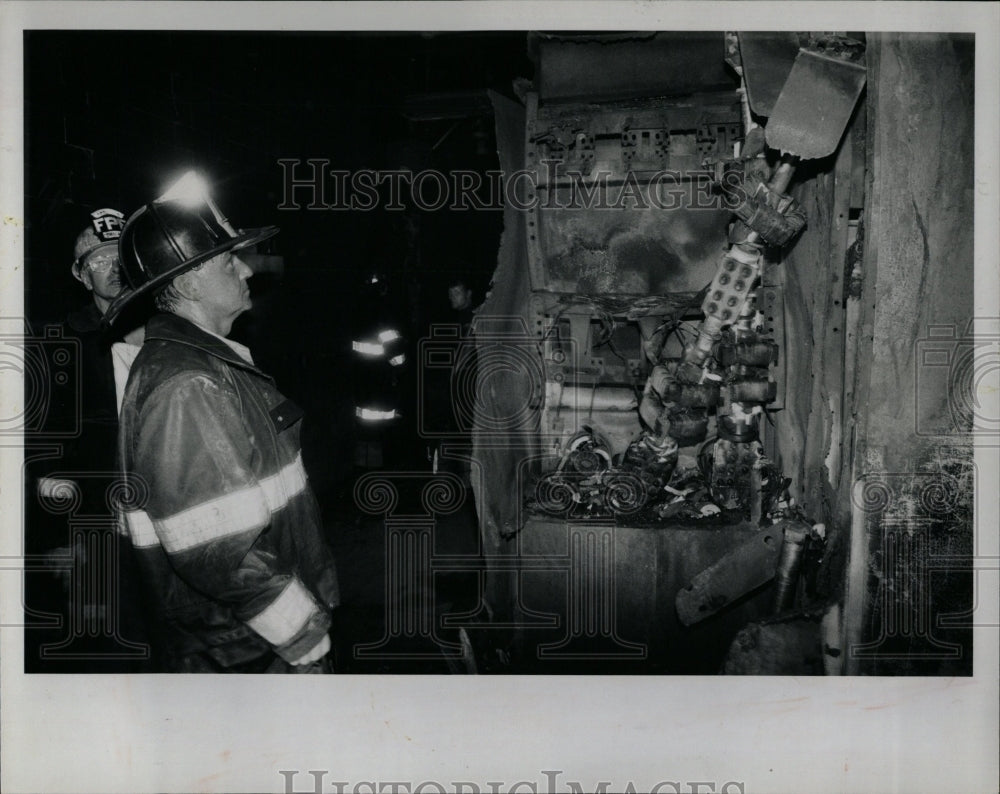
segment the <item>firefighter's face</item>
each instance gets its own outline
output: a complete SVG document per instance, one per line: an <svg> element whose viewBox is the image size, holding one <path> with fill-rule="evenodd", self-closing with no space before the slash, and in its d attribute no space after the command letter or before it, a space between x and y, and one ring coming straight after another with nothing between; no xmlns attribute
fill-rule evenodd
<svg viewBox="0 0 1000 794"><path fill-rule="evenodd" d="M97 296L106 300L111 300L118 296L122 290L122 278L119 257L114 253L99 253L87 259L80 273L81 279L87 288L91 290Z"/></svg>
<svg viewBox="0 0 1000 794"><path fill-rule="evenodd" d="M226 252L206 262L197 272L199 284L199 301L205 311L209 312L214 319L230 321L251 307L250 291L246 281L252 274L252 270L236 253Z"/></svg>

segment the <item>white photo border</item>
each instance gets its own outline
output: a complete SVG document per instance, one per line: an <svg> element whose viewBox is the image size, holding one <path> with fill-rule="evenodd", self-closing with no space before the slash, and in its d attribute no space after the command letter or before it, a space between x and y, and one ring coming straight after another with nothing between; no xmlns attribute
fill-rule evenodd
<svg viewBox="0 0 1000 794"><path fill-rule="evenodd" d="M575 780L587 791L608 780L608 790L645 790L669 780L689 792L691 782L742 783L746 792L995 791L998 699L997 629L974 630L975 675L967 679L856 678L297 676L24 676L20 629L0 628L2 789L6 792L286 791L285 770L296 770L295 791L313 791L309 770L323 770L323 791L337 791L333 783L372 784L436 782L450 792L459 781L503 784L499 790L547 790L555 771L559 791ZM998 310L998 89L998 5L983 3L815 3L577 2L278 3L128 2L5 2L0 5L0 219L0 317L23 317L23 31L44 29L379 30L739 29L965 31L976 33L976 314L995 315ZM20 449L0 449L1 558L20 554ZM997 492L986 487L977 497L980 552L997 557ZM0 569L0 623L17 623L20 576ZM998 482L996 450L979 448L975 459L983 483ZM996 582L978 600L987 620L996 623Z"/></svg>

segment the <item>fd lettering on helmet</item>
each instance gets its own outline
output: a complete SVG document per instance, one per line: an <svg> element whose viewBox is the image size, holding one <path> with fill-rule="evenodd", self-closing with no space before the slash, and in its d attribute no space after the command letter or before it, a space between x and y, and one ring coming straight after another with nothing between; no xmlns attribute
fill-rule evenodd
<svg viewBox="0 0 1000 794"><path fill-rule="evenodd" d="M124 224L124 215L120 212L116 210L108 208L103 208L95 211L91 213L93 227L96 233L101 240L106 241L119 238Z"/></svg>

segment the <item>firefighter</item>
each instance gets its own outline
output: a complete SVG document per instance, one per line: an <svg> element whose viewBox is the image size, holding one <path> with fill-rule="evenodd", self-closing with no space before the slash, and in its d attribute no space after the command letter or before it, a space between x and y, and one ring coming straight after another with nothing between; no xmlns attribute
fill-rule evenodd
<svg viewBox="0 0 1000 794"><path fill-rule="evenodd" d="M119 210L106 207L91 212L87 224L75 238L71 273L90 293L85 305L71 312L59 327L60 337L74 341L80 376L79 390L65 396L69 398L50 409L79 428L78 434L63 441L60 457L29 467L37 476L37 501L29 507L29 548L43 547L57 569L66 596L58 608L62 621L63 643L50 643L36 632L33 639L40 641L45 654L29 653L28 669L72 670L86 672L142 672L145 653L127 552L114 543L114 516L107 506L106 493L113 486L119 407L130 363L139 350L144 328L120 324L125 336L103 333L100 322L111 301L121 293L123 285L117 243L126 217ZM71 517L51 508L68 494L79 494L79 502ZM28 595L33 599L37 587L31 586ZM56 563L72 559L72 567ZM74 520L86 516L88 521Z"/></svg>
<svg viewBox="0 0 1000 794"><path fill-rule="evenodd" d="M151 591L156 623L149 629L170 672L329 672L330 625L339 596L334 560L324 538L318 507L303 467L299 437L302 411L278 391L272 379L255 365L250 350L228 338L233 321L251 307L248 266L240 257L244 249L275 234L277 227L237 232L221 214L202 183L194 175L131 215L122 232L120 247L123 270L133 290L111 304L106 317L111 323L130 302L151 294L159 311L148 321L144 346L134 363L123 400L118 453L132 500L123 507L123 519Z"/></svg>
<svg viewBox="0 0 1000 794"><path fill-rule="evenodd" d="M121 338L108 337L100 331L101 321L111 302L121 294L124 284L118 252L118 241L124 221L124 214L115 209L105 208L91 212L91 222L77 237L74 247L74 260L71 270L74 277L84 285L91 295L91 301L83 308L71 314L67 324L83 338L98 340L105 362L102 366L104 373L101 385L105 396L115 395L114 409L111 413L113 426L117 429L117 415L129 368L143 340L144 330L142 325L122 330ZM108 374L113 375L114 386L106 382Z"/></svg>
<svg viewBox="0 0 1000 794"><path fill-rule="evenodd" d="M355 310L353 319L354 337L352 341L354 410L356 427L355 464L360 468L390 468L406 465L409 417L405 408L408 389L407 342L402 332L402 313L394 303L387 276L379 271L365 277L355 295Z"/></svg>

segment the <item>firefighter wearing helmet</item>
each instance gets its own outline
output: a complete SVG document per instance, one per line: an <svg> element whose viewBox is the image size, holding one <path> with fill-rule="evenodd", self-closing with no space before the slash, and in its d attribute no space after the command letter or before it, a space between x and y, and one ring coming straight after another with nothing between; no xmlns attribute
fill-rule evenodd
<svg viewBox="0 0 1000 794"><path fill-rule="evenodd" d="M243 250L277 233L277 227L238 231L225 219L196 175L190 174L165 195L141 208L124 224L119 247L130 291L111 303L105 319L112 324L135 301L152 296L159 311L148 320L144 346L133 365L122 408L119 454L132 500L123 505L123 518L149 589L156 616L150 627L165 672L329 672L331 614L340 601L333 559L325 541L318 508L303 467L299 435L302 411L277 390L272 379L257 367L249 350L228 337L234 319L252 306L246 281L253 273L241 257Z"/></svg>
<svg viewBox="0 0 1000 794"><path fill-rule="evenodd" d="M114 486L118 425L118 411L131 360L137 355L144 330L124 320L112 334L101 328L102 319L111 302L120 295L123 287L117 244L126 218L120 210L106 207L91 212L86 225L75 238L70 273L89 291L87 304L70 313L58 329L60 337L73 341L73 364L80 378L69 390L53 388L54 402L48 408L49 418L78 431L61 441L61 457L29 465L37 497L29 502L29 546L59 561L55 581L33 578L28 589L29 605L41 612L56 611L64 618L57 643L46 631L30 632L30 641L39 643L27 652L26 669L59 672L142 672L147 654L128 555L121 555L113 530L115 519L107 503L107 491ZM91 517L87 525L75 523L58 505L71 496L78 501L74 513ZM110 571L119 572L112 581Z"/></svg>

